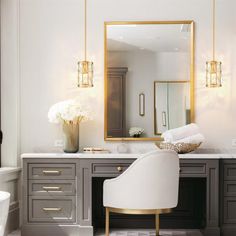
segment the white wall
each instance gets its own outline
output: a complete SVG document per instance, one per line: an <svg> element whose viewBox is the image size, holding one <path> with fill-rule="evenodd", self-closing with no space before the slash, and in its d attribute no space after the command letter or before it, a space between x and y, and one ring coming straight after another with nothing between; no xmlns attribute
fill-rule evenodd
<svg viewBox="0 0 236 236"><path fill-rule="evenodd" d="M1 126L3 133L2 156L2 166L17 166L17 156L20 151L19 139L20 131L19 121L20 117L19 112L20 105L19 88L19 26L19 5L18 0L1 0L1 68Z"/></svg>
<svg viewBox="0 0 236 236"><path fill-rule="evenodd" d="M223 62L223 88L217 89L205 89L205 61L211 58L211 20L210 9L211 1L201 0L148 0L144 1L128 0L97 0L88 0L88 56L94 61L95 69L95 87L90 90L82 91L76 88L76 62L83 57L83 21L83 0L20 0L20 54L21 102L20 106L21 118L21 152L28 152L46 150L52 150L54 139L60 137L59 128L47 122L47 110L54 103L60 100L77 95L83 97L88 92L95 114L95 121L81 125L81 146L89 145L104 146L103 135L104 122L103 111L104 107L103 102L104 55L103 26L103 21L128 20L176 20L191 19L196 22L196 94L195 98L196 104L196 121L201 128L207 139L205 147L231 148L231 138L236 138L236 111L235 107L236 97L235 93L236 81L236 46L235 42L236 38L235 16L236 0L217 0L217 58ZM11 129L5 120L4 130ZM9 94L14 93L14 87ZM10 67L7 72L11 72Z"/></svg>
<svg viewBox="0 0 236 236"><path fill-rule="evenodd" d="M190 80L190 57L189 53L185 52L161 52L156 54L156 67L157 79L155 80L165 80L163 81L170 80Z"/></svg>

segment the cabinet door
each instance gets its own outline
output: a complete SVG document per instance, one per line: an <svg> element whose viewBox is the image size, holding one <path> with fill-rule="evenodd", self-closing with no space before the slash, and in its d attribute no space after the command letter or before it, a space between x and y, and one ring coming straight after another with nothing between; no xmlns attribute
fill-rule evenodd
<svg viewBox="0 0 236 236"><path fill-rule="evenodd" d="M236 222L236 198L234 197L224 197L224 219L223 219L225 224L235 224Z"/></svg>
<svg viewBox="0 0 236 236"><path fill-rule="evenodd" d="M47 196L49 197L45 197L33 196L29 198L29 221L33 223L34 222L42 222L47 223L51 222L55 223L60 222L68 223L71 222L75 222L76 218L76 212L75 214L76 204L75 197L67 197L69 196L57 197L58 198Z"/></svg>
<svg viewBox="0 0 236 236"><path fill-rule="evenodd" d="M126 136L126 122L125 115L126 105L125 90L126 76L127 68L109 68L108 71L108 87L107 112L108 122L107 120L108 128L108 134L107 132L108 137L122 137Z"/></svg>
<svg viewBox="0 0 236 236"><path fill-rule="evenodd" d="M234 163L228 163L228 162L224 164L224 180L235 180L236 182L236 165L235 161Z"/></svg>

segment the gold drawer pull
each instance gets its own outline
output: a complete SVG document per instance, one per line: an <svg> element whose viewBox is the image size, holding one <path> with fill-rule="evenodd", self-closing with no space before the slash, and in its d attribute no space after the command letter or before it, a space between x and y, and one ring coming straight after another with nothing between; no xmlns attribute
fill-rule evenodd
<svg viewBox="0 0 236 236"><path fill-rule="evenodd" d="M43 208L43 211L57 211L57 212L62 210L62 208Z"/></svg>
<svg viewBox="0 0 236 236"><path fill-rule="evenodd" d="M43 170L43 174L46 175L60 175L61 173L61 171L57 170L53 170L51 171L47 170Z"/></svg>
<svg viewBox="0 0 236 236"><path fill-rule="evenodd" d="M43 190L50 191L60 191L61 189L61 187L58 187L54 186L56 187L43 186L43 188L42 186Z"/></svg>
<svg viewBox="0 0 236 236"><path fill-rule="evenodd" d="M117 169L118 172L122 172L123 170L124 169L120 166L118 166Z"/></svg>

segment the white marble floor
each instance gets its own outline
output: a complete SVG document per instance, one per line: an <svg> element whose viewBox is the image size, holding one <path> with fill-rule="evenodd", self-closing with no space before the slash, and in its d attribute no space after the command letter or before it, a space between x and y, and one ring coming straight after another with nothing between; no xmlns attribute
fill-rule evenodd
<svg viewBox="0 0 236 236"><path fill-rule="evenodd" d="M110 232L110 236L155 236L155 232L154 230L130 229L123 229L125 230L117 229L112 229ZM202 236L202 235L199 230L161 230L160 233L161 236ZM20 232L18 229L7 236L21 236ZM101 230L96 233L96 236L104 236L104 232L105 231Z"/></svg>
<svg viewBox="0 0 236 236"><path fill-rule="evenodd" d="M154 230L136 229L111 229L110 232L110 236L155 236L155 232ZM181 230L177 229L179 230L160 230L160 235L163 236L202 236L201 232L198 230ZM96 236L104 236L104 230L103 230L96 232Z"/></svg>
<svg viewBox="0 0 236 236"><path fill-rule="evenodd" d="M13 232L7 235L8 236L21 236L20 230L16 230L18 231L13 231Z"/></svg>

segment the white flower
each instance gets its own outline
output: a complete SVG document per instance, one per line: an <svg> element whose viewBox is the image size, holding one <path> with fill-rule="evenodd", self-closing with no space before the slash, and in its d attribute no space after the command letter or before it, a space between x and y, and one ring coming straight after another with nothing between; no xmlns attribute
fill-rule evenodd
<svg viewBox="0 0 236 236"><path fill-rule="evenodd" d="M131 137L136 136L140 136L144 131L144 129L139 127L131 127L129 130L129 134Z"/></svg>
<svg viewBox="0 0 236 236"><path fill-rule="evenodd" d="M78 100L65 100L67 101L60 102L54 105L49 109L48 116L49 122L53 123L57 123L70 122L79 123L83 121L90 120L91 118L90 110L86 107L81 105Z"/></svg>

